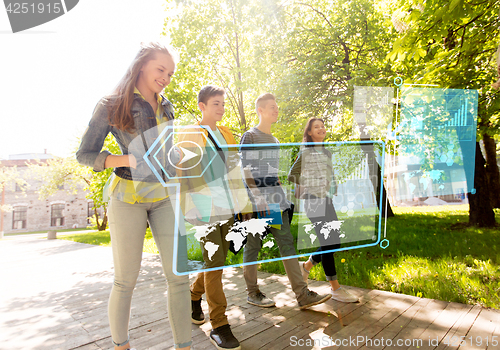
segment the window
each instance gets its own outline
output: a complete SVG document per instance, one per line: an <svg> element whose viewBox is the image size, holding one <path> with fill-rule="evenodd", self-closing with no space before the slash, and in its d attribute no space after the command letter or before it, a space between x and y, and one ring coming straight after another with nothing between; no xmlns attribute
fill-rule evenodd
<svg viewBox="0 0 500 350"><path fill-rule="evenodd" d="M53 204L51 207L51 226L63 226L64 224L64 213L63 215L65 205L63 204Z"/></svg>
<svg viewBox="0 0 500 350"><path fill-rule="evenodd" d="M13 213L13 223L12 228L15 229L24 229L26 228L27 218L27 209L26 205L21 207L15 207Z"/></svg>
<svg viewBox="0 0 500 350"><path fill-rule="evenodd" d="M21 187L18 183L15 183L15 192L22 192L22 188Z"/></svg>

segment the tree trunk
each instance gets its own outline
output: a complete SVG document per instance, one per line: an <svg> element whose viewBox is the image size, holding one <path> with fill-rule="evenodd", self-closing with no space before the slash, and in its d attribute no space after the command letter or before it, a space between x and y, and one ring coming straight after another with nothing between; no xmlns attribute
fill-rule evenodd
<svg viewBox="0 0 500 350"><path fill-rule="evenodd" d="M475 162L474 181L474 191L468 193L469 207L469 224L481 227L492 227L496 226L495 215L491 204L490 193L485 166L486 162L483 156L478 142L476 142ZM469 157L464 157L464 166L467 166L466 161Z"/></svg>
<svg viewBox="0 0 500 350"><path fill-rule="evenodd" d="M100 228L99 226L99 231L103 231L106 230L107 226L108 218L106 214L104 214L101 224Z"/></svg>
<svg viewBox="0 0 500 350"><path fill-rule="evenodd" d="M487 134L483 134L483 142L485 151L486 161L486 165L485 169L488 183L491 201L491 205L495 208L500 208L500 174L497 162L496 155L496 146L495 142L493 138Z"/></svg>
<svg viewBox="0 0 500 350"><path fill-rule="evenodd" d="M381 170L379 165L376 159L375 152L375 148L373 144L365 144L361 146L361 147L368 156L369 172L369 176L371 180L375 193L378 209L382 208L382 216L386 218L386 200L387 202L387 217L394 217L395 215L389 202L387 199L387 194L386 189L384 185L383 180L380 175L381 175ZM372 168L371 164L376 164L376 174L372 174ZM380 199L380 192L382 189L382 199Z"/></svg>
<svg viewBox="0 0 500 350"><path fill-rule="evenodd" d="M385 218L386 216L386 204L387 206L387 217L394 217L395 215L390 204L390 203L387 198L387 194L385 186L382 179L381 179L379 183L379 187L378 187L376 195L377 195L377 203L380 209L380 205L382 205L382 214ZM380 199L380 185L382 188L382 192L383 190L382 197L382 201L383 202L379 203ZM379 174L380 172L380 166L379 168Z"/></svg>
<svg viewBox="0 0 500 350"><path fill-rule="evenodd" d="M100 224L99 219L99 215L97 210L98 209L94 207L94 215L96 220L96 224L98 231L102 231L106 230L107 224L107 218L106 211L101 222Z"/></svg>

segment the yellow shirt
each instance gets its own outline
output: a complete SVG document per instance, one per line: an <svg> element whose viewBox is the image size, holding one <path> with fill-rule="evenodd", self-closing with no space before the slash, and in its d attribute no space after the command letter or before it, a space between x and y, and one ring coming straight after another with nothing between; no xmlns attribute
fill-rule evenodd
<svg viewBox="0 0 500 350"><path fill-rule="evenodd" d="M162 200L168 197L168 190L160 183L156 183L137 181L124 179L117 176L113 173L111 176L109 190L109 196L113 195L113 197L118 199L121 201L132 204L139 203L150 203ZM157 126L167 121L163 116L162 99L160 95L158 95L158 107L156 112ZM144 98L136 87L133 93L137 94L144 99Z"/></svg>
<svg viewBox="0 0 500 350"><path fill-rule="evenodd" d="M192 196L195 195L201 195L205 198L209 198L212 203L213 194L205 181L205 176L192 176L201 173L200 169L201 165L196 166L198 167L184 170L178 169L179 181L181 185L181 208L186 215L192 208L197 208L196 203ZM252 203L248 197L248 193L243 183L240 168L237 166L229 170L224 170L228 172L225 176L230 194L235 213L252 213ZM206 145L208 134L207 127L200 127L199 121L192 129L187 128L183 130L186 133L179 135L179 143L183 141L190 141L204 148ZM237 143L230 129L224 126L217 126L228 147L227 151L235 157L237 154L238 148ZM203 132L205 137L201 136Z"/></svg>

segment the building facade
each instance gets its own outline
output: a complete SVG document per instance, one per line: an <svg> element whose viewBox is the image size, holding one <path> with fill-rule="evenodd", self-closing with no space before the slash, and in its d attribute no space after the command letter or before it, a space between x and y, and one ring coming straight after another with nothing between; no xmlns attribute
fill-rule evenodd
<svg viewBox="0 0 500 350"><path fill-rule="evenodd" d="M5 184L1 199L1 206L8 209L1 212L2 220L0 231L5 234L74 228L85 228L90 222L88 217L93 215L93 202L86 199L86 194L81 186L76 194L70 194L61 187L56 194L46 199L39 199L38 191L43 183L29 171L28 164L38 162L44 162L53 157L47 154L31 154L25 155L10 156L8 160L0 160L0 167L16 167L21 177L27 182L28 186L24 191L14 182Z"/></svg>

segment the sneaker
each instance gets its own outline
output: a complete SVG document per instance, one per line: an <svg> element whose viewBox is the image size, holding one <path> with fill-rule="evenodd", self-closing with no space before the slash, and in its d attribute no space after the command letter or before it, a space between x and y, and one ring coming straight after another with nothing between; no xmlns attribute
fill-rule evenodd
<svg viewBox="0 0 500 350"><path fill-rule="evenodd" d="M224 325L211 330L210 335L210 340L215 347L220 350L240 350L241 348L239 341L233 335L229 324Z"/></svg>
<svg viewBox="0 0 500 350"><path fill-rule="evenodd" d="M300 270L301 270L302 276L306 284L308 284L308 282L309 270L308 272L305 268L305 262L299 262Z"/></svg>
<svg viewBox="0 0 500 350"><path fill-rule="evenodd" d="M248 294L247 301L247 303L257 306L264 307L270 307L275 306L275 302L271 299L266 297L262 292L258 291L257 292L253 292Z"/></svg>
<svg viewBox="0 0 500 350"><path fill-rule="evenodd" d="M199 325L204 323L205 322L205 318L201 305L201 299L197 301L195 301L191 300L192 308L192 313L191 320L192 318L192 323Z"/></svg>
<svg viewBox="0 0 500 350"><path fill-rule="evenodd" d="M331 298L331 294L321 295L319 295L315 292L308 289L306 295L302 300L298 301L298 302L300 309L304 309L310 307L314 305L320 304L326 301Z"/></svg>
<svg viewBox="0 0 500 350"><path fill-rule="evenodd" d="M350 293L346 290L341 287L336 290L331 289L331 295L333 299L341 302L350 303L354 303L358 301L358 298Z"/></svg>

